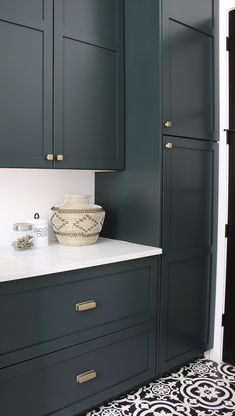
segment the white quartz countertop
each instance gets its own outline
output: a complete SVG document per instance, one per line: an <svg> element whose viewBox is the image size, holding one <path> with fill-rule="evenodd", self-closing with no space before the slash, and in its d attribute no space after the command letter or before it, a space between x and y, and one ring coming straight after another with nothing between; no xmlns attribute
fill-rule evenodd
<svg viewBox="0 0 235 416"><path fill-rule="evenodd" d="M123 241L100 238L95 245L74 247L65 246L55 243L51 244L47 247L23 251L17 251L12 247L0 247L0 282L5 282L20 279L43 275L72 270L85 268L140 258L158 255L162 254L162 249L155 247L131 243Z"/></svg>

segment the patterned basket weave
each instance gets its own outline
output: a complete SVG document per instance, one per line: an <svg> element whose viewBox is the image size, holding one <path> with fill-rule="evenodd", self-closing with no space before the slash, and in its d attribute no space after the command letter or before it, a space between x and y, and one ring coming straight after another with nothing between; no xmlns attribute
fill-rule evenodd
<svg viewBox="0 0 235 416"><path fill-rule="evenodd" d="M101 207L92 208L90 207L85 208L85 206L80 209L67 209L52 207L51 224L59 242L64 245L75 246L90 245L96 243L104 222L105 212Z"/></svg>

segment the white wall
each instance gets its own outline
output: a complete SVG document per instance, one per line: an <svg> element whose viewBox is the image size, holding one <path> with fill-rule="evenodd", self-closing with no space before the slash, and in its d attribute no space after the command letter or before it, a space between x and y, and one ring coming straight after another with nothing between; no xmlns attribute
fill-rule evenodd
<svg viewBox="0 0 235 416"><path fill-rule="evenodd" d="M59 170L19 169L0 169L0 246L10 245L14 238L12 228L12 223L32 218L35 212L39 213L41 218L45 218L49 220L50 216L50 209L53 205L62 204L65 193L82 194L88 194L92 196L92 202L94 198L94 173L90 171ZM53 232L50 230L49 240L55 239Z"/></svg>

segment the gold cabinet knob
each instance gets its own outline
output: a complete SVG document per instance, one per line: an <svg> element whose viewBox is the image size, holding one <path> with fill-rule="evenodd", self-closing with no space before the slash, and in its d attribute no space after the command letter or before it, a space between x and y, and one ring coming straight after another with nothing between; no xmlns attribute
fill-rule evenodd
<svg viewBox="0 0 235 416"><path fill-rule="evenodd" d="M92 370L88 371L84 373L80 374L76 376L76 382L80 384L84 383L93 379L96 378L96 371Z"/></svg>
<svg viewBox="0 0 235 416"><path fill-rule="evenodd" d="M52 154L47 154L46 156L46 160L51 161L55 160L54 159L54 155Z"/></svg>
<svg viewBox="0 0 235 416"><path fill-rule="evenodd" d="M56 156L56 160L59 161L63 161L64 158L62 154L57 154Z"/></svg>
<svg viewBox="0 0 235 416"><path fill-rule="evenodd" d="M164 122L164 127L169 128L173 127L172 126L172 121L168 120Z"/></svg>
<svg viewBox="0 0 235 416"><path fill-rule="evenodd" d="M93 300L87 300L89 301L82 302L75 305L75 307L76 311L80 311L78 312L85 311L91 309L97 308L96 307L96 302Z"/></svg>
<svg viewBox="0 0 235 416"><path fill-rule="evenodd" d="M173 144L171 143L166 143L165 146L166 149L172 149L173 148Z"/></svg>

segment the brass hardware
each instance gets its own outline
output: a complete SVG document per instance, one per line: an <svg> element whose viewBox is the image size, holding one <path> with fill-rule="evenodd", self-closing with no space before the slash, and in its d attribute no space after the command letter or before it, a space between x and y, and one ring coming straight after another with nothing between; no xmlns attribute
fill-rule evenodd
<svg viewBox="0 0 235 416"><path fill-rule="evenodd" d="M53 161L54 157L54 155L52 154L47 154L46 156L46 160L51 161Z"/></svg>
<svg viewBox="0 0 235 416"><path fill-rule="evenodd" d="M172 121L168 120L164 122L164 127L168 128L172 127Z"/></svg>
<svg viewBox="0 0 235 416"><path fill-rule="evenodd" d="M56 154L56 160L59 161L63 161L63 157L64 158L62 154L58 154L57 156Z"/></svg>
<svg viewBox="0 0 235 416"><path fill-rule="evenodd" d="M76 376L76 382L81 384L91 380L95 378L96 378L96 371L92 370L88 371L84 373L80 374Z"/></svg>
<svg viewBox="0 0 235 416"><path fill-rule="evenodd" d="M96 302L93 300L90 300L76 304L76 310L79 311L85 311L91 309L96 308Z"/></svg>
<svg viewBox="0 0 235 416"><path fill-rule="evenodd" d="M173 144L171 143L166 143L165 146L166 149L172 149L173 148Z"/></svg>

